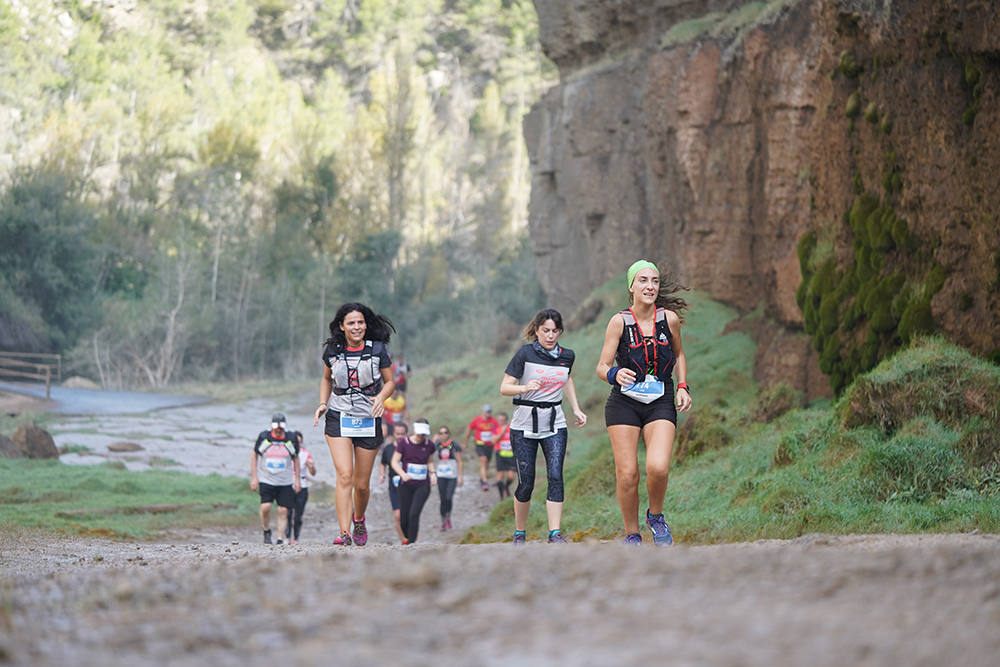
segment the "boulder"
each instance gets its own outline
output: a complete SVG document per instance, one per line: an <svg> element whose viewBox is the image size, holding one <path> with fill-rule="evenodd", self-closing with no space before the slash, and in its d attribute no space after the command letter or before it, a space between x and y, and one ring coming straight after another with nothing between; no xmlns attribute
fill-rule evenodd
<svg viewBox="0 0 1000 667"><path fill-rule="evenodd" d="M100 388L99 385L90 379L78 376L72 376L61 383L63 387L75 389L81 389L96 390Z"/></svg>
<svg viewBox="0 0 1000 667"><path fill-rule="evenodd" d="M0 457L9 458L23 458L23 454L20 450L15 442L6 436L0 435Z"/></svg>
<svg viewBox="0 0 1000 667"><path fill-rule="evenodd" d="M19 426L13 435L12 439L25 458L37 459L50 458L58 458L59 453L53 439L49 433L33 424Z"/></svg>

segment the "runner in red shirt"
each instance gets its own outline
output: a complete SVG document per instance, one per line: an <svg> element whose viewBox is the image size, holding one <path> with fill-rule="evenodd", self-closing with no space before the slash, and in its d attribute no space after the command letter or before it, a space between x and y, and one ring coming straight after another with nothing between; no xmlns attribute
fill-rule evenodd
<svg viewBox="0 0 1000 667"><path fill-rule="evenodd" d="M474 440L475 446L479 461L479 470L481 487L484 492L489 490L489 484L487 478L487 469L494 450L493 442L498 424L497 420L492 416L492 408L488 403L482 406L482 413L470 421L465 438L465 448L470 449L470 439Z"/></svg>
<svg viewBox="0 0 1000 667"><path fill-rule="evenodd" d="M496 432L495 440L496 468L497 472L496 483L501 500L511 495L510 486L516 478L516 463L511 442L510 427L507 414L502 412L497 415L499 422Z"/></svg>

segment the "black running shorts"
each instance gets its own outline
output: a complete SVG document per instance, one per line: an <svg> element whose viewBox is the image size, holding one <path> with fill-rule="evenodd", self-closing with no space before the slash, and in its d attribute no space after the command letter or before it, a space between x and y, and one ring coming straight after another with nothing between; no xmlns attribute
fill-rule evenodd
<svg viewBox="0 0 1000 667"><path fill-rule="evenodd" d="M382 440L381 436L382 430L381 418L376 418L375 423L375 430L376 436L371 438L357 437L351 438L353 446L368 450L379 450ZM326 413L325 435L336 438L342 437L340 429L340 419L341 413L329 409Z"/></svg>
<svg viewBox="0 0 1000 667"><path fill-rule="evenodd" d="M607 400L605 407L606 426L625 425L640 427L657 420L666 420L676 425L677 417L672 388L669 384L665 384L665 389L670 389L663 396L648 404L643 404L624 395L619 391L612 391Z"/></svg>
<svg viewBox="0 0 1000 667"><path fill-rule="evenodd" d="M491 444L476 444L475 447L478 457L486 457L488 463L491 459L494 451L494 446Z"/></svg>
<svg viewBox="0 0 1000 667"><path fill-rule="evenodd" d="M515 457L511 456L505 457L498 454L496 457L496 469L498 472L507 470L514 471L517 469Z"/></svg>
<svg viewBox="0 0 1000 667"><path fill-rule="evenodd" d="M259 489L261 504L268 504L275 500L280 507L291 508L295 505L295 493L292 485L282 486L276 486L264 483L259 483Z"/></svg>

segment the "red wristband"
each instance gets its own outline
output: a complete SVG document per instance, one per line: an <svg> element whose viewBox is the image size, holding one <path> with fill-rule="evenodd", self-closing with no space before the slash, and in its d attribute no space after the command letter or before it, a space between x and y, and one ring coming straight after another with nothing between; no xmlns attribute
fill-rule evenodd
<svg viewBox="0 0 1000 667"><path fill-rule="evenodd" d="M690 390L687 383L685 382L680 382L678 383L677 384L677 389L684 389L686 392L687 390L690 395Z"/></svg>

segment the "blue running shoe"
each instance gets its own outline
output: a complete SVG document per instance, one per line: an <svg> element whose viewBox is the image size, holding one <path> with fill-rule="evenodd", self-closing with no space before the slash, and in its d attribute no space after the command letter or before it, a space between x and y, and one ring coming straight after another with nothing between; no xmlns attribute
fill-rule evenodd
<svg viewBox="0 0 1000 667"><path fill-rule="evenodd" d="M515 531L513 536L512 543L515 545L522 545L526 544L526 533L523 531Z"/></svg>
<svg viewBox="0 0 1000 667"><path fill-rule="evenodd" d="M642 539L640 533L633 533L626 536L624 540L624 544L629 545L642 545Z"/></svg>
<svg viewBox="0 0 1000 667"><path fill-rule="evenodd" d="M661 546L669 546L673 544L673 540L670 528L666 522L663 513L655 515L650 514L649 509L647 509L646 518L646 522L653 534L654 543Z"/></svg>

